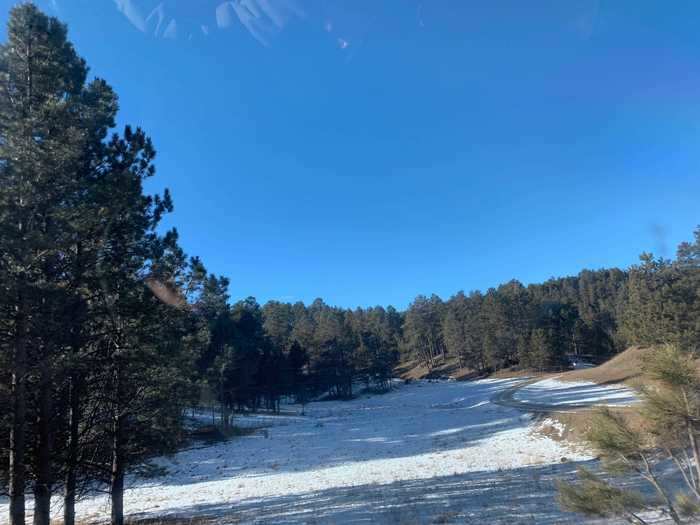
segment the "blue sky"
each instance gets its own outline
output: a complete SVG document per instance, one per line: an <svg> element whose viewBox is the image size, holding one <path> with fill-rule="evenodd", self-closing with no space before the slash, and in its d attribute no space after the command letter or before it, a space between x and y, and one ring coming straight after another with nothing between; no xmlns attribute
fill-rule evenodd
<svg viewBox="0 0 700 525"><path fill-rule="evenodd" d="M539 1L353 0L43 0L36 3L69 23L71 38L96 75L106 78L121 96L121 121L144 127L158 147L157 174L149 189L171 188L176 208L166 222L178 228L185 251L201 256L210 271L230 277L232 296L309 302L318 296L339 306L391 304L403 309L418 293L448 296L459 290L485 289L515 277L527 284L592 268L632 265L643 250L667 255L700 224L700 55L700 4L633 1ZM12 2L0 0L4 25Z"/></svg>

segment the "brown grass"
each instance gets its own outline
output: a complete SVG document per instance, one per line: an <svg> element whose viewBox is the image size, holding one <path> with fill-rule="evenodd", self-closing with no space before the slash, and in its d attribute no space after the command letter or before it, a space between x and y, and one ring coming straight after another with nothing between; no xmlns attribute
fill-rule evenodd
<svg viewBox="0 0 700 525"><path fill-rule="evenodd" d="M565 372L556 378L565 381L589 381L601 384L624 384L632 388L638 388L643 382L643 364L645 359L653 349L649 348L631 347L604 363L594 368ZM567 413L553 413L546 416L564 425L565 429L561 437L555 429L548 433L545 427L541 432L555 439L583 444L591 426L595 410L581 410ZM623 415L633 430L643 431L643 419L640 415L638 409L633 407L610 407L612 411Z"/></svg>
<svg viewBox="0 0 700 525"><path fill-rule="evenodd" d="M477 378L476 372L472 369L460 367L457 358L450 358L448 357L431 369L417 361L408 361L399 365L395 370L395 374L402 379L407 380L434 379L445 377L453 378L459 381L468 380Z"/></svg>
<svg viewBox="0 0 700 525"><path fill-rule="evenodd" d="M642 368L644 357L653 350L649 348L631 347L599 366L593 368L570 371L562 374L557 378L563 381L591 381L599 384L622 383L634 388L639 386L642 376Z"/></svg>
<svg viewBox="0 0 700 525"><path fill-rule="evenodd" d="M535 377L547 378L555 376L563 381L589 381L601 384L622 383L632 387L638 386L642 375L642 365L644 357L653 350L651 348L631 347L601 365L593 368L563 372L542 372L530 369L509 368L500 370L488 376L494 378ZM473 370L466 368L460 368L456 358L447 358L432 370L417 361L408 361L398 366L395 371L397 375L403 379L432 379L440 377L453 377L458 380L476 379L477 375Z"/></svg>
<svg viewBox="0 0 700 525"><path fill-rule="evenodd" d="M549 419L559 423L564 426L564 430L561 434L555 427L546 425L538 429L538 433L546 436L556 441L563 441L577 445L587 445L586 437L591 428L596 409L591 410L581 410L564 413L551 413L539 416L542 419ZM613 412L623 415L625 419L633 430L642 431L644 422L637 409L626 407L608 407Z"/></svg>
<svg viewBox="0 0 700 525"><path fill-rule="evenodd" d="M501 379L520 377L550 377L556 375L555 373L535 371L530 369L519 369L515 367L499 370L491 374L480 374L471 368L460 367L457 358L449 357L439 363L431 369L419 362L414 360L405 362L397 366L394 371L395 375L405 380L435 379L446 377L452 378L458 381L462 381L479 379L487 377Z"/></svg>
<svg viewBox="0 0 700 525"><path fill-rule="evenodd" d="M558 373L550 372L544 372L532 369L525 369L513 367L499 370L489 375L490 378L501 379L505 379L522 377L535 378L544 378L556 376Z"/></svg>

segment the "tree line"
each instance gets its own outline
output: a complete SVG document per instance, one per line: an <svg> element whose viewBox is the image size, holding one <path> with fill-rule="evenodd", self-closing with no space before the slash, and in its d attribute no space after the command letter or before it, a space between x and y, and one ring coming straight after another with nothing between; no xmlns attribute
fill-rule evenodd
<svg viewBox="0 0 700 525"><path fill-rule="evenodd" d="M700 271L697 264L700 236L699 228L693 241L680 244L675 260L658 258L646 253L641 255L639 264L627 269L584 270L576 276L552 279L540 284L524 285L515 280L484 292L458 293L445 302L436 295L417 297L404 314L401 349L403 357L415 359L432 368L449 357L457 359L459 365L480 372L488 372L510 367L556 370L568 366L572 360L581 359L599 362L632 345L648 346L671 343L697 351L700 338Z"/></svg>
<svg viewBox="0 0 700 525"><path fill-rule="evenodd" d="M517 281L511 281L484 293L477 291L467 294L460 292L445 301L434 295L429 298L420 296L407 308L403 329L403 348L405 355L432 367L449 357L456 358L460 366L484 373L510 367L532 368L542 370L554 370L564 368L574 358L583 358L595 361L608 357L627 345L621 330L620 316L625 306L629 275L626 271L615 270L583 271L578 276L550 280L545 283L526 286Z"/></svg>
<svg viewBox="0 0 700 525"><path fill-rule="evenodd" d="M513 281L486 292L460 293L449 299L418 297L404 313L390 307L344 309L330 306L318 299L311 304L272 302L261 305L251 298L231 304L228 278L208 273L204 262L183 252L175 229L163 231L161 218L174 209L170 193L146 195L143 183L155 175L153 143L143 130L127 126L115 132L118 96L104 79L88 79L88 67L67 38L67 27L26 2L11 10L6 42L0 49L0 344L0 486L8 493L11 525L25 524L27 492L33 493L34 525L50 524L52 495L61 494L64 524L74 525L76 500L93 490L106 490L110 496L113 525L124 523L123 498L126 472L144 466L149 457L175 450L186 439L185 410L203 403L216 408L221 428L230 427L236 411L279 410L283 398L302 403L320 396L351 398L359 388L387 389L398 361L415 359L431 367L450 357L481 373L512 366L546 369L562 367L572 354L602 359L632 343L643 344L674 337L698 341L697 267L687 262L697 245L683 245L675 262L647 257L630 270L583 271L579 276L528 286Z"/></svg>

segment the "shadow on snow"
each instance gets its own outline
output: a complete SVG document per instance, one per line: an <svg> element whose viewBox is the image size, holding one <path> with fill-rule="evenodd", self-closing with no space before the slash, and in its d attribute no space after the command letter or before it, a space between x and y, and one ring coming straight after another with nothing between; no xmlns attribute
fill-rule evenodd
<svg viewBox="0 0 700 525"><path fill-rule="evenodd" d="M544 387L538 388L536 383L524 388L515 394L514 399L517 401L536 404L567 405L567 404L586 405L604 404L609 405L629 405L639 400L634 391L626 387L617 387L594 385L576 385L566 388L560 388L553 390Z"/></svg>
<svg viewBox="0 0 700 525"><path fill-rule="evenodd" d="M612 523L617 521L588 519L561 511L556 501L555 480L574 480L576 468L581 465L595 468L596 461L583 462L511 469L502 471L480 472L418 480L399 481L388 484L372 484L350 487L338 487L316 492L264 498L252 498L220 505L184 506L173 510L167 515L186 518L191 516L214 517L218 523L288 524L296 523L391 524L413 524L417 523L516 524Z"/></svg>

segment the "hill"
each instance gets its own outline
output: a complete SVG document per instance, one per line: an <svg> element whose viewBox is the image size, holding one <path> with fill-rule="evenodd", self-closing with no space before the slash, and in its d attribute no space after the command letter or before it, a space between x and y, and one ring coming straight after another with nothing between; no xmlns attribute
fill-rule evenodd
<svg viewBox="0 0 700 525"><path fill-rule="evenodd" d="M653 349L648 347L644 348L635 346L629 348L607 361L596 367L577 370L566 372L560 375L558 379L565 381L588 381L600 384L623 383L633 387L637 386L642 374L642 367L644 358Z"/></svg>

